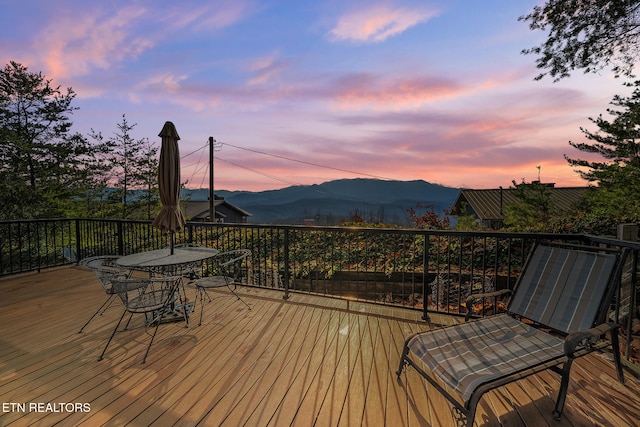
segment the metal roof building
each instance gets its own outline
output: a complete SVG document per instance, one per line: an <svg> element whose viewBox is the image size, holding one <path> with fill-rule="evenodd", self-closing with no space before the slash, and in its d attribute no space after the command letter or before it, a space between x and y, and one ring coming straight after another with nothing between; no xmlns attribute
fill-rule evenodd
<svg viewBox="0 0 640 427"><path fill-rule="evenodd" d="M486 227L494 229L498 229L502 227L504 222L507 205L518 203L519 199L515 195L515 190L510 188L508 189L498 188L500 189L485 189L477 190L467 189L460 192L453 206L453 211L458 215L475 215L477 219ZM568 211L580 201L588 187L560 187L556 188L553 184L547 184L551 193L551 200L555 209L562 212Z"/></svg>

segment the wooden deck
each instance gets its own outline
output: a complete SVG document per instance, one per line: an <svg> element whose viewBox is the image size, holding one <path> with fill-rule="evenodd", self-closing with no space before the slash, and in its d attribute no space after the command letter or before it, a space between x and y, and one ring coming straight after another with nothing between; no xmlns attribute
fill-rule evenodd
<svg viewBox="0 0 640 427"><path fill-rule="evenodd" d="M410 370L397 381L395 373L404 339L410 333L428 328L415 311L351 302L348 309L345 301L295 294L286 302L278 291L248 288L240 292L253 309L249 310L226 290L216 291L214 301L205 307L203 326L198 327L199 305L188 329L182 323L162 324L146 364L140 364L148 338L142 320L134 318L130 330L116 334L103 362L97 359L122 309L116 305L94 320L81 335L76 331L106 298L93 275L79 267L66 267L0 279L0 426L150 425L345 426L455 426L451 405L433 390L428 390L420 376ZM593 354L578 361L574 368L564 416L558 423L551 416L559 381L553 372L537 375L486 394L479 406L475 425L533 426L640 425L640 383L627 370L625 386L618 384L608 354ZM436 317L438 323L455 322L456 318Z"/></svg>

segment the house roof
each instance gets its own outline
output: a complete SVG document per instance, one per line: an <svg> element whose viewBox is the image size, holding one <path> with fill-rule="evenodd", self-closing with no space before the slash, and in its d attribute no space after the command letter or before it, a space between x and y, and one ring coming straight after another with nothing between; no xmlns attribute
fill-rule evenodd
<svg viewBox="0 0 640 427"><path fill-rule="evenodd" d="M192 219L198 218L204 216L204 217L208 216L210 206L208 201L185 201L184 203L185 217ZM216 200L213 205L217 207L220 203L220 201ZM218 211L216 211L216 216L223 215Z"/></svg>
<svg viewBox="0 0 640 427"><path fill-rule="evenodd" d="M515 189L490 189L476 190L468 189L460 192L454 204L455 211L462 214L462 202L466 203L475 213L477 217L483 220L504 220L504 209L507 205L516 203L520 200L515 196ZM567 211L580 201L588 187L550 187L552 204L560 211Z"/></svg>
<svg viewBox="0 0 640 427"><path fill-rule="evenodd" d="M209 215L210 204L208 200L206 201L184 201L185 211L185 216L192 219L205 218ZM227 202L223 199L216 198L214 201L214 207L217 207L221 205L225 205L230 209L235 211L242 216L251 216L252 214L242 209ZM215 211L216 217L223 218L227 216L217 210Z"/></svg>

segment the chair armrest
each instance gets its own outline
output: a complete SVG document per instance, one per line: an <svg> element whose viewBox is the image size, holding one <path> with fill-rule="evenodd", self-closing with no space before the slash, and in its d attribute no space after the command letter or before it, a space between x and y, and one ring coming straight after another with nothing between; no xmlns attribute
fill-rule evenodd
<svg viewBox="0 0 640 427"><path fill-rule="evenodd" d="M610 331L615 331L618 329L619 325L614 322L607 322L585 331L581 331L570 334L565 338L564 345L564 351L566 356L570 357L574 357L574 354L579 345L588 346L598 341L599 337Z"/></svg>
<svg viewBox="0 0 640 427"><path fill-rule="evenodd" d="M468 321L474 313L473 312L473 302L478 299L485 298L492 298L512 293L511 289L504 289L496 291L485 293L470 294L466 299L467 312L465 316L465 321Z"/></svg>

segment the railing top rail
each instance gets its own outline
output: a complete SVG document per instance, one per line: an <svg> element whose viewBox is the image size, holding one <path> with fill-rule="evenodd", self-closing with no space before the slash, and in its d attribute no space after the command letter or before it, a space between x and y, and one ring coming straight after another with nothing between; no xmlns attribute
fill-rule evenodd
<svg viewBox="0 0 640 427"><path fill-rule="evenodd" d="M640 251L640 242L635 242L620 240L614 237L599 236L584 234L560 233L518 232L488 231L467 231L404 228L341 226L319 226L272 224L240 224L187 221L186 227L240 228L253 229L268 228L282 230L309 231L353 233L404 234L438 236L492 238L513 238L549 240L555 239L564 240L581 240L581 241L626 247L632 250ZM89 222L112 223L146 224L151 225L151 220L114 219L110 218L54 218L50 219L7 220L0 221L0 226L29 222L34 223L83 221Z"/></svg>
<svg viewBox="0 0 640 427"><path fill-rule="evenodd" d="M597 243L604 244L612 246L616 246L624 248L628 248L634 251L640 251L640 242L636 242L623 240L611 237L590 235L584 235L585 239L593 243Z"/></svg>

